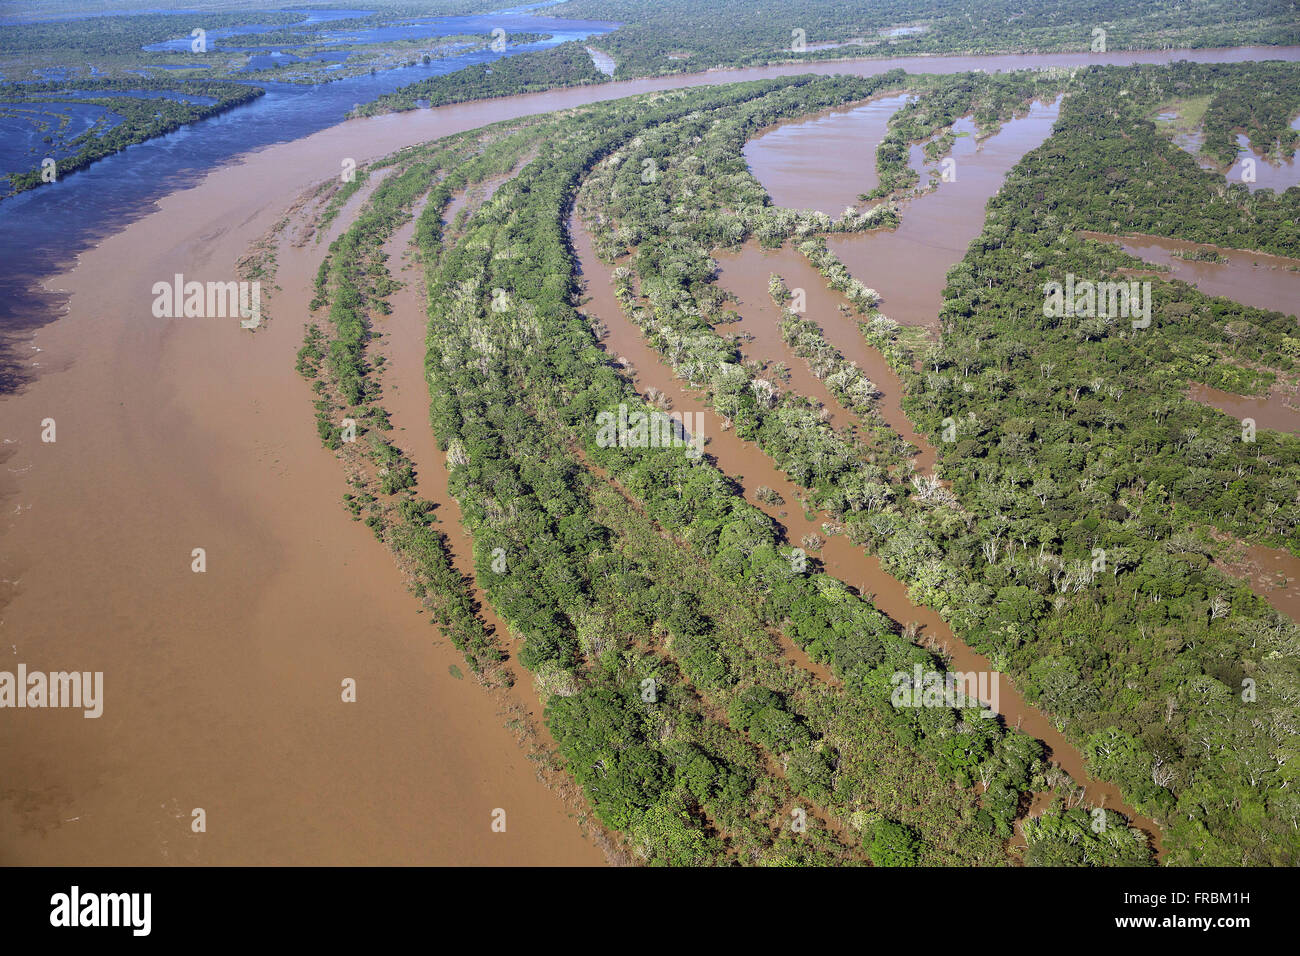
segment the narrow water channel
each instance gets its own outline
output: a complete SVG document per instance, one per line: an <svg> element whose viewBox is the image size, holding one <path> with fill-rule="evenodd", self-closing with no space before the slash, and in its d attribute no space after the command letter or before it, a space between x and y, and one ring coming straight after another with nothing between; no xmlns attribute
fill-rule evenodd
<svg viewBox="0 0 1300 956"><path fill-rule="evenodd" d="M722 326L719 332L744 331L755 337L745 348L746 353L772 361L782 361L792 370L788 389L820 399L832 413L832 422L838 427L856 420L809 370L807 362L786 345L779 334L780 308L773 302L767 289L770 274L780 275L790 290L803 289L808 309L803 317L817 322L826 340L878 387L880 394L875 408L894 432L919 450L912 459L918 471L927 473L934 468L935 450L915 428L902 409L903 382L877 349L868 344L861 334L858 316L840 309L849 306L847 298L827 286L825 281L807 259L787 244L776 250L765 250L752 240L737 251L718 251L712 256L719 265L718 284L736 297L740 321L737 326Z"/></svg>
<svg viewBox="0 0 1300 956"><path fill-rule="evenodd" d="M711 425L706 452L721 470L739 483L747 501L767 513L784 529L788 541L798 544L806 534L817 534L825 538L824 548L813 556L820 559L826 571L871 597L873 605L899 625L916 625L919 640L947 655L954 670L993 674L989 660L963 644L935 611L912 603L905 586L882 569L878 559L852 544L843 534L828 534L822 525L831 519L823 513L807 519L800 501L809 494L786 477L758 447L721 428L720 420L709 409L702 394L686 387L659 355L645 341L640 329L625 315L614 294L610 267L598 258L589 230L581 220L572 217L567 226L588 299L581 309L609 330L602 343L611 357L626 359L635 371L631 380L641 395L653 387L668 396L677 410L705 407L705 420ZM1151 838L1159 849L1159 826L1126 807L1116 786L1088 777L1081 756L1045 716L1027 704L1005 675L998 675L998 710L1006 722L1046 743L1051 758L1085 788L1087 802L1124 813ZM758 500L757 489L762 486L774 489L785 501L776 506Z"/></svg>

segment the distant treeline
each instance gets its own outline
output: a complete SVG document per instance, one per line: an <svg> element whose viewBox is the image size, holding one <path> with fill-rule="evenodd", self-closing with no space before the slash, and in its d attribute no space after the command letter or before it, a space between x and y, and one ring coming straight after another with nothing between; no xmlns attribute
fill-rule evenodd
<svg viewBox="0 0 1300 956"><path fill-rule="evenodd" d="M1239 131L1246 135L1254 149L1282 160L1291 158L1300 144L1300 133L1290 125L1300 112L1300 68L1295 65L1275 65L1269 64L1254 73L1256 86L1233 85L1218 92L1211 101L1205 115L1205 140L1203 151L1224 166L1235 162L1238 152L1235 134Z"/></svg>
<svg viewBox="0 0 1300 956"><path fill-rule="evenodd" d="M266 31L231 35L220 42L209 37L209 49L219 48L221 42L240 46L305 44L322 32L345 31L413 18L467 14L484 11L484 5L460 0L428 0L417 5L385 3L363 5L374 12L363 16L304 23L306 10L281 10L268 3L266 10L253 8L231 11L155 12L58 19L39 22L7 21L0 33L0 57L34 54L76 55L79 59L142 53L142 47L189 36L196 27L210 32L235 27L265 25Z"/></svg>
<svg viewBox="0 0 1300 956"><path fill-rule="evenodd" d="M762 5L744 0L571 0L547 11L553 15L617 20L626 24L614 33L592 39L591 45L609 52L618 63L617 79L793 59L792 44L797 37L810 47L799 59L824 59L848 56L1089 50L1097 38L1093 30L1104 30L1107 50L1300 43L1300 20L1291 4L1274 0L1204 0L1176 5L1160 0L1060 0L1050 3L1026 3L1021 0L892 0L800 0ZM858 39L864 43L817 50L819 44L842 43Z"/></svg>
<svg viewBox="0 0 1300 956"><path fill-rule="evenodd" d="M487 64L478 64L412 84L360 106L353 115L362 116L415 109L424 104L432 106L543 91L548 89L606 82L609 78L597 69L582 43L570 41L548 50L527 52L499 59Z"/></svg>
<svg viewBox="0 0 1300 956"><path fill-rule="evenodd" d="M17 56L29 54L52 54L62 58L76 57L91 58L117 54L141 54L142 47L190 35L193 29L213 30L255 24L290 24L304 19L302 12L249 10L240 12L154 13L53 20L45 22L8 22L0 32L0 56Z"/></svg>
<svg viewBox="0 0 1300 956"><path fill-rule="evenodd" d="M848 57L934 54L1087 51L1102 41L1106 50L1217 47L1249 44L1280 45L1300 43L1300 19L1275 0L1206 0L1178 9L1158 0L1066 0L1048 5L1026 5L1020 0L991 0L973 7L967 0L886 0L868 5L854 0L801 0L796 3L757 5L749 0L719 0L703 4L696 0L572 0L546 11L547 15L621 21L620 29L583 42L614 57L617 79L778 62L831 60ZM609 80L593 67L581 44L576 42L415 83L358 108L357 115L413 109L420 100L435 105ZM793 52L796 41L805 44L803 52Z"/></svg>

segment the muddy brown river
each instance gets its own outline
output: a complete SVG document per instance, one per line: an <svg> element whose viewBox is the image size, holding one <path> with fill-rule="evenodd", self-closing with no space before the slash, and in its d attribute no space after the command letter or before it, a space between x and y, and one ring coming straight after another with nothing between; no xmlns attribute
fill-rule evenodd
<svg viewBox="0 0 1300 956"><path fill-rule="evenodd" d="M1169 267L1168 278L1188 282L1206 295L1220 296L1258 308L1272 310L1294 315L1300 312L1300 260L1256 252L1153 236L1137 235L1114 236L1100 233L1083 232L1086 237L1119 245L1127 252L1145 261ZM1223 262L1188 260L1176 254L1212 252L1227 260Z"/></svg>
<svg viewBox="0 0 1300 956"><path fill-rule="evenodd" d="M579 831L566 804L542 784L486 691L449 671L461 658L428 624L381 544L341 507L342 469L315 437L310 390L293 369L321 246L280 243L277 285L264 326L250 335L231 320L154 318L151 287L177 273L199 281L232 279L235 263L306 188L338 175L342 159L367 162L404 147L494 122L648 91L810 72L873 75L895 67L932 72L1116 63L1300 58L1294 47L1129 54L919 58L791 65L622 82L346 122L308 137L249 154L159 201L155 210L95 246L46 285L70 293L68 311L21 343L38 374L21 393L0 398L3 449L0 650L11 669L104 671L104 714L94 721L68 710L6 710L0 720L0 862L12 864L280 864L419 863L600 864L604 855ZM838 538L825 554L850 582L874 589L882 608L942 639L943 627ZM796 493L739 444L726 457L726 470ZM437 456L426 441L406 441L422 471L421 492L439 497ZM903 322L906 293L868 263L863 279L886 293L886 311ZM404 422L422 422L405 370L398 385ZM1053 743L1053 731L1026 709L1024 728ZM194 548L206 549L206 572L190 570ZM341 681L356 680L356 703L341 700ZM507 832L492 832L491 814L506 809ZM44 419L58 423L55 442L41 441ZM412 325L392 338L420 348ZM193 810L206 814L206 833L192 832ZM455 514L444 496L440 512L449 527ZM391 321L415 322L408 305ZM1003 708L1020 706L1004 688ZM728 438L713 429L717 452ZM466 542L452 539L461 563ZM1053 745L1068 770L1069 752Z"/></svg>
<svg viewBox="0 0 1300 956"><path fill-rule="evenodd" d="M384 546L343 511L344 471L314 435L310 389L292 370L315 269L327 243L280 244L278 285L265 326L252 335L223 319L152 319L150 285L164 275L220 276L281 213L305 175L277 149L264 151L163 202L161 210L101 244L56 284L73 292L71 313L37 333L41 349L61 367L6 402L5 420L23 440L6 466L18 488L8 499L4 577L16 581L15 596L4 612L5 658L37 668L104 671L105 715L96 721L68 711L6 711L0 745L0 856L6 863L601 864L605 855L575 827L570 808L543 784L491 698L473 679L452 676L465 662L419 611ZM445 484L427 427L427 398L421 398L424 311L408 298L385 321L412 361L393 390L411 437L403 436L429 485ZM322 135L316 179L356 142L336 130ZM36 441L44 417L57 421L55 444ZM193 547L206 549L207 572L191 572ZM356 680L357 702L342 702L341 681ZM190 831L195 807L206 811L206 833ZM496 808L506 810L506 833L490 828ZM331 230L337 234L363 197L356 197ZM440 510L447 530L460 527L447 504Z"/></svg>
<svg viewBox="0 0 1300 956"><path fill-rule="evenodd" d="M856 417L842 406L822 382L812 374L805 359L798 356L781 338L779 327L782 314L768 292L769 275L779 274L790 290L801 289L805 294L807 310L802 317L816 321L827 341L876 385L880 393L876 406L882 417L896 433L918 448L918 453L912 459L919 471L928 472L934 467L935 451L916 430L901 408L902 381L877 350L869 345L862 336L856 315L843 313L840 307L850 305L845 297L827 287L826 282L807 259L787 244L776 250L763 249L755 242L749 242L738 251L719 251L713 254L719 266L718 284L736 297L737 324L720 326L719 332L745 332L754 340L742 343L742 353L771 362L781 362L792 372L786 388L817 399L830 411L830 421L837 428L856 423Z"/></svg>
<svg viewBox="0 0 1300 956"><path fill-rule="evenodd" d="M763 183L777 206L813 209L837 218L847 205L856 205L857 194L870 192L878 186L875 147L884 137L889 119L912 97L904 94L878 96L853 108L829 110L811 119L802 119L778 125L747 142L743 152L753 174Z"/></svg>
<svg viewBox="0 0 1300 956"><path fill-rule="evenodd" d="M1060 99L1052 103L1034 103L1027 115L1008 121L997 133L979 142L974 135L958 136L952 151L951 180L939 184L938 188L906 203L898 229L832 237L827 244L855 277L881 294L880 310L896 322L937 330L947 271L963 257L970 242L982 232L987 201L999 190L1008 172L1026 153L1044 143L1059 115Z"/></svg>

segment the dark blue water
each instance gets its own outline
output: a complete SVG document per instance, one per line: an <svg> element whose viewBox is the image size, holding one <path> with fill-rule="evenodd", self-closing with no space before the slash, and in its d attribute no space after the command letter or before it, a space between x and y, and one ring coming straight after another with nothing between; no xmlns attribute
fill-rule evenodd
<svg viewBox="0 0 1300 956"><path fill-rule="evenodd" d="M348 50L320 51L314 54L292 54L283 52L278 48L267 54L255 53L249 58L249 62L244 71L257 71L276 68L278 66L287 66L293 63L316 61L320 62L337 61L335 68L354 53ZM241 52L246 52L241 48Z"/></svg>
<svg viewBox="0 0 1300 956"><path fill-rule="evenodd" d="M482 49L372 75L349 77L314 86L258 82L267 94L251 103L188 126L172 134L130 147L58 182L0 200L0 336L39 326L61 311L64 298L40 291L37 281L61 270L77 253L149 211L155 199L196 182L210 170L250 150L307 136L342 121L353 107L417 81L530 50L538 50L612 31L617 23L539 18L507 10L500 14L473 18L486 34L498 26L509 32L552 33L551 39L507 48L502 54ZM24 137L0 142L0 168L31 168L31 142ZM0 364L0 394L11 382ZM462 24L449 32L464 32Z"/></svg>
<svg viewBox="0 0 1300 956"><path fill-rule="evenodd" d="M69 145L73 140L98 126L103 132L120 124L122 118L104 107L86 104L35 101L7 106L20 113L19 117L0 117L0 142L4 143L3 156L0 160L0 174L16 171L25 171L39 166L44 157L63 159L75 152ZM67 127L59 131L59 115L67 118ZM57 110L58 116L40 115L44 110ZM51 137L51 142L45 142L45 136ZM47 124L48 128L41 128L40 123Z"/></svg>
<svg viewBox="0 0 1300 956"><path fill-rule="evenodd" d="M171 90L61 90L41 94L41 99L18 103L4 103L2 107L17 112L18 116L0 116L0 173L0 178L16 172L24 172L38 166L44 157L63 159L75 153L71 143L99 123L102 131L121 124L122 117L104 107L64 102L67 98L117 97L143 99L169 99L199 105L211 105L217 102L216 97ZM59 130L60 116L67 118L67 126ZM50 143L44 140L47 135L51 137Z"/></svg>
<svg viewBox="0 0 1300 956"><path fill-rule="evenodd" d="M252 25L209 31L206 37L208 52L220 51L253 53L246 71L258 71L306 61L343 61L353 54L347 50L317 50L311 53L297 52L300 47L343 46L386 43L404 40L431 40L460 35L487 37L497 28L505 31L504 43L510 44L512 34L573 34L574 21L548 17L530 16L514 11L503 11L495 14L402 19L377 25L341 30L303 31L299 42L252 45L225 42L235 37L256 39L256 34L280 28L268 25ZM146 51L188 53L192 37L185 35L145 47ZM292 27L314 24L318 21L309 18ZM365 11L349 11L360 16Z"/></svg>

